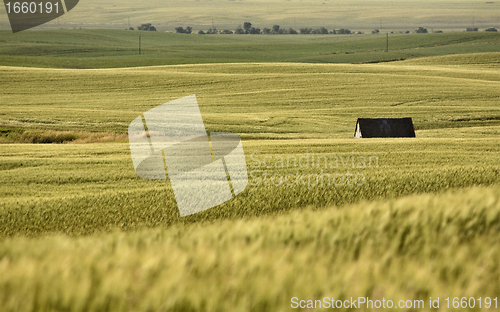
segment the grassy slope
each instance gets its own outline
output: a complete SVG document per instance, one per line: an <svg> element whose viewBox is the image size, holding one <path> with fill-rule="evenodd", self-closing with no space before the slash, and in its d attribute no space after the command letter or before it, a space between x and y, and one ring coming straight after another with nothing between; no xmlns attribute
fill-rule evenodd
<svg viewBox="0 0 500 312"><path fill-rule="evenodd" d="M250 177L250 184L244 192L234 199L216 208L185 218L179 218L172 189L168 182L143 180L137 177L132 166L128 144L22 145L2 145L0 168L2 184L0 190L3 195L0 201L0 238L15 235L39 236L57 232L74 236L115 229L131 231L145 227L168 226L174 224L185 224L226 219L234 220L248 217L283 214L310 206L320 208L334 204L339 205L380 198L390 198L416 193L438 193L448 189L500 183L500 168L498 162L500 147L496 144L497 136L484 139L456 139L376 140L360 141L352 139L277 141L246 141L244 145ZM350 185L338 178L336 184L326 177L322 183L314 179L323 173L333 175L362 174L366 179L362 186ZM279 162L279 158L293 156L297 159L309 156L309 163L293 164L269 168ZM374 161L364 169L358 166L360 156L368 157L373 156L378 157L378 164ZM279 185L279 178L265 180L264 171L270 176L292 174L285 184ZM317 166L319 156L328 156L328 168ZM356 157L356 166L347 165L347 157ZM339 157L337 167L331 156ZM314 152L315 166L311 165Z"/></svg>
<svg viewBox="0 0 500 312"><path fill-rule="evenodd" d="M289 311L292 297L308 300L329 297L346 300L352 297L368 297L372 300L424 300L425 308L418 311L430 311L428 297L441 298L441 310L445 310L445 297L497 297L500 290L499 244L500 240L500 187L474 188L464 191L439 195L422 195L381 202L360 203L354 206L334 207L321 211L300 211L283 216L172 227L165 229L153 229L127 233L120 232L76 238L59 235L33 239L20 237L3 241L0 247L0 308L5 311L204 311Z"/></svg>
<svg viewBox="0 0 500 312"><path fill-rule="evenodd" d="M207 63L248 62L297 62L320 63L347 63L374 62L428 56L464 53L495 52L500 50L500 34L480 32L476 33L461 33L397 35L390 35L390 51L385 53L386 39L384 35L208 35L207 36L131 31L101 30L76 30L60 31L30 31L13 34L9 32L0 32L0 65L69 68L115 68L142 66ZM138 35L142 35L142 56L138 55Z"/></svg>
<svg viewBox="0 0 500 312"><path fill-rule="evenodd" d="M499 80L497 54L470 55L466 65L452 65L465 56L442 57L389 64L345 65L274 64L190 65L127 69L81 70L1 68L11 82L4 90L3 122L15 126L38 126L69 129L125 132L128 123L141 113L167 100L165 94L172 98L187 95L186 91L198 93L204 120L209 131L231 131L243 136L249 170L268 170L271 175L295 173L296 167L266 169L249 156L255 152L261 153L253 157L263 161L266 156L304 156L308 152L317 156L378 156L380 167L364 169L345 167L327 169L325 173L334 174L359 173L365 175L368 183L362 187L335 187L326 185L309 188L303 185L276 187L265 185L262 172L254 172L252 183L262 182L259 186L249 187L244 194L220 207L189 218L178 219L170 185L137 179L132 168L127 144L70 146L2 145L3 187L2 232L5 237L22 233L37 236L49 232L61 232L76 235L117 228L131 230L143 227L209 220L278 214L310 205L317 207L355 202L362 199L389 198L413 193L440 192L446 189L498 182L498 160L499 109L497 104ZM382 116L413 116L418 130L418 140L381 140L359 141L351 139L356 118ZM300 168L301 174L317 174L322 172L317 168ZM51 80L51 88L46 88L46 79ZM30 93L23 92L30 86Z"/></svg>
<svg viewBox="0 0 500 312"><path fill-rule="evenodd" d="M0 246L0 309L8 311L94 310L245 311L289 311L291 296L319 300L324 296L343 298L354 296L411 300L442 296L497 296L500 289L497 245L500 227L498 145L498 54L422 58L393 64L345 65L268 64L194 65L113 70L80 70L1 68L2 76L10 78L2 95L1 122L14 126L122 132L135 116L167 99L198 92L203 116L209 130L238 132L246 139L244 146L250 171L257 164L248 156L255 151L262 162L265 156L304 156L307 151L326 156L378 155L380 167L351 170L365 175L368 183L361 187L249 186L243 194L222 206L188 218L178 219L169 184L141 180L134 175L127 144L47 145L8 144L0 147L0 174L0 220L2 239ZM340 138L352 137L354 121L357 116L414 114L419 131L417 140L358 140ZM283 176L296 168L268 169ZM275 140L275 139L320 136L324 139ZM351 168L340 167L328 172L344 173ZM318 173L318 168L301 169L305 174ZM465 191L456 189L477 185L485 186ZM397 199L393 198L416 193L430 193ZM40 80L51 80L51 89ZM453 193L435 195L451 188Z"/></svg>
<svg viewBox="0 0 500 312"><path fill-rule="evenodd" d="M498 53L473 55L469 65L415 65L414 61L383 64L341 65L309 64L205 64L125 69L83 70L40 69L8 67L0 67L0 74L5 80L1 91L0 124L17 127L30 127L50 129L98 131L125 133L129 123L140 114L167 101L196 93L208 131L231 131L240 134L244 139L275 138L345 138L352 137L356 120L360 117L413 117L420 136L429 136L426 131L434 130L433 135L454 137L461 127L480 127L475 136L481 136L481 130L497 135L500 122L500 113L498 105L500 76L498 69Z"/></svg>

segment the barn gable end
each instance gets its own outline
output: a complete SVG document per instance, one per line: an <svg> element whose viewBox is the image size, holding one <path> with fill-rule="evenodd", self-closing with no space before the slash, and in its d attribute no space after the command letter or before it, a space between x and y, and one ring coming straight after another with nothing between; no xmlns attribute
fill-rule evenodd
<svg viewBox="0 0 500 312"><path fill-rule="evenodd" d="M416 137L415 134L413 123L411 118L381 118L377 119L365 118L359 118L356 125L355 138L384 138L411 137Z"/></svg>

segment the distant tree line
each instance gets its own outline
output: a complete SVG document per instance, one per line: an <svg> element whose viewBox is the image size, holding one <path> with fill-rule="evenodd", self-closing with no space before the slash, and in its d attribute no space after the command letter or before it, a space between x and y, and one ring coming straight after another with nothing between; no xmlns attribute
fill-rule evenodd
<svg viewBox="0 0 500 312"><path fill-rule="evenodd" d="M212 28L207 31L200 30L197 34L270 34L268 35L277 34L352 34L356 33L344 28L330 31L326 27L321 27L316 29L310 28L302 28L298 31L292 28L282 28L278 25L273 25L272 28L265 28L261 29L253 26L251 22L246 22L242 25L238 26L235 31L230 30L226 29L222 30L217 30L216 28ZM182 33L182 26L175 29L177 33ZM357 34L362 34L362 32L357 32Z"/></svg>
<svg viewBox="0 0 500 312"><path fill-rule="evenodd" d="M182 33L191 34L192 32L192 27L188 27L190 26L186 27L186 29L182 28L184 27L179 27L175 28L177 34L178 33Z"/></svg>
<svg viewBox="0 0 500 312"><path fill-rule="evenodd" d="M150 31L156 31L156 29L151 23L147 23L145 24L141 24L141 26L139 26L138 25L137 30ZM132 26L130 29L133 30Z"/></svg>
<svg viewBox="0 0 500 312"><path fill-rule="evenodd" d="M218 30L214 27L206 31L200 29L197 33L201 35L208 34L264 34L268 35L279 34L319 34L323 35L330 34L363 34L361 31L353 32L350 30L345 28L329 30L325 27L315 28L300 28L298 31L292 28L282 28L278 25L273 25L272 28L265 28L261 29L253 26L251 22L246 22L242 25L238 26L234 31L226 29L222 30ZM176 33L192 34L192 27L187 26L185 30L183 27L175 27ZM424 34L429 32L425 27L419 27L414 32ZM139 30L148 30L147 27L152 27L151 24L143 24L144 28ZM497 32L495 28L490 27L484 31ZM478 28L467 28L466 31L478 31ZM381 30L376 29L371 32L373 34L379 34ZM403 33L410 34L409 29ZM433 33L443 33L439 30ZM391 32L392 35L394 32Z"/></svg>
<svg viewBox="0 0 500 312"><path fill-rule="evenodd" d="M469 27L465 29L467 30L465 31L470 32L477 32L479 29L476 27L472 28L474 27ZM496 28L490 27L484 30L487 32L497 32L498 30Z"/></svg>
<svg viewBox="0 0 500 312"><path fill-rule="evenodd" d="M419 33L428 33L428 30L422 27L420 27L414 32Z"/></svg>

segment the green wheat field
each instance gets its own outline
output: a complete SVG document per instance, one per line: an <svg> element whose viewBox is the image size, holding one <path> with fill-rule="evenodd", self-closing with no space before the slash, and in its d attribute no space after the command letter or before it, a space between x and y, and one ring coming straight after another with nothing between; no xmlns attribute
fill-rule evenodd
<svg viewBox="0 0 500 312"><path fill-rule="evenodd" d="M390 35L390 51L385 53L385 35L335 36L206 36L143 32L143 55L137 53L137 32L118 30L75 30L29 31L20 33L0 32L0 282L0 311L308 311L314 309L294 309L292 298L303 300L366 298L373 300L423 300L425 307L398 309L405 311L447 311L445 298L483 298L471 310L497 311L500 292L500 34L480 32ZM207 131L235 132L242 137L250 183L242 194L218 207L181 219L169 181L142 180L134 172L126 130L132 119L155 106L196 93ZM416 139L354 139L355 124L359 117L413 117ZM320 183L314 178L322 174L361 177L353 183ZM307 166L279 162L289 158L307 159ZM278 180L286 175L306 177L287 184ZM440 299L440 309L430 307L429 298ZM496 299L487 309L484 298ZM374 310L363 306L354 310Z"/></svg>

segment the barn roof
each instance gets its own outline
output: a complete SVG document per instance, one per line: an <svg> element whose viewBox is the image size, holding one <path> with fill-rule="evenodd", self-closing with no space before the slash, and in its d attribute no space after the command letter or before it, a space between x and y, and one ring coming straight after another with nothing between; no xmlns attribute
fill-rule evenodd
<svg viewBox="0 0 500 312"><path fill-rule="evenodd" d="M415 133L413 123L411 118L378 118L374 119L370 118L359 118L357 122L355 134L355 138L376 138L399 137L415 137Z"/></svg>

